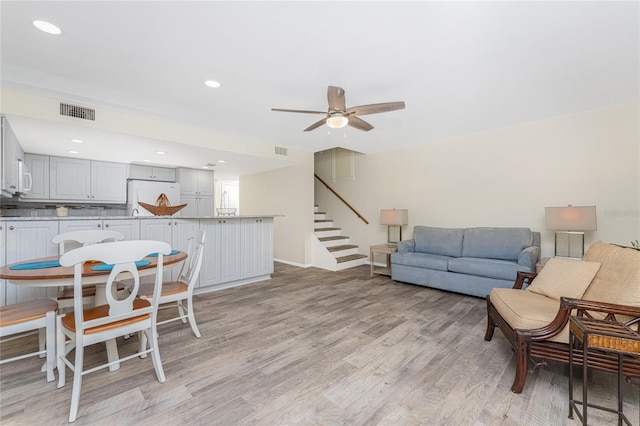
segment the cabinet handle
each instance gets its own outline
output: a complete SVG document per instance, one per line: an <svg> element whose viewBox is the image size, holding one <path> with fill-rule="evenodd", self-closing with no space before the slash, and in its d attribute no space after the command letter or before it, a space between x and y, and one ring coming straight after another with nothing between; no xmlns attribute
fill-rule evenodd
<svg viewBox="0 0 640 426"><path fill-rule="evenodd" d="M101 224L97 224L97 227L100 228L101 228Z"/></svg>
<svg viewBox="0 0 640 426"><path fill-rule="evenodd" d="M0 230L4 229L2 228L4 227L0 226Z"/></svg>
<svg viewBox="0 0 640 426"><path fill-rule="evenodd" d="M87 198L90 198L89 194L88 196L87 194Z"/></svg>
<svg viewBox="0 0 640 426"><path fill-rule="evenodd" d="M109 224L105 224L105 228L108 228L109 226Z"/></svg>
<svg viewBox="0 0 640 426"><path fill-rule="evenodd" d="M10 230L14 230L14 226L10 226L9 228Z"/></svg>
<svg viewBox="0 0 640 426"><path fill-rule="evenodd" d="M169 222L168 225L171 226L171 222Z"/></svg>

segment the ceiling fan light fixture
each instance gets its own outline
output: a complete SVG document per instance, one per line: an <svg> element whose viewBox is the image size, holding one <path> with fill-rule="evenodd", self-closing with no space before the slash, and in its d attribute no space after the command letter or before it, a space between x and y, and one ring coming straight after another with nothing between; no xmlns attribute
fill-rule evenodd
<svg viewBox="0 0 640 426"><path fill-rule="evenodd" d="M348 118L341 113L332 113L328 119L327 117L326 124L331 128L338 129L347 126L348 122L349 122Z"/></svg>

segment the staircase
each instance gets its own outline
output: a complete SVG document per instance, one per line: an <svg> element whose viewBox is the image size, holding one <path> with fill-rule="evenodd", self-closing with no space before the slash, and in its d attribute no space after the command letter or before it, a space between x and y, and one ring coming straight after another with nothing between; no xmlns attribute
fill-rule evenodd
<svg viewBox="0 0 640 426"><path fill-rule="evenodd" d="M313 266L332 271L339 271L365 264L368 255L359 254L357 245L349 244L349 237L341 235L341 228L333 227L333 221L326 218L326 212L318 212L318 206L315 206L315 224L314 231L315 239L313 249Z"/></svg>

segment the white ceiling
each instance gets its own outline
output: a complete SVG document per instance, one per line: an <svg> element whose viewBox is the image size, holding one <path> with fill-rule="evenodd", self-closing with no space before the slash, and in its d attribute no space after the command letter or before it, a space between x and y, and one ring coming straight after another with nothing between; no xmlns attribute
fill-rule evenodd
<svg viewBox="0 0 640 426"><path fill-rule="evenodd" d="M640 93L639 2L481 2L343 2L85 1L4 1L0 2L2 86L138 113L152 114L214 131L221 139L238 139L312 152L339 146L361 152L374 153L475 132L637 101ZM328 132L327 126L303 134L303 129L321 118L315 115L272 112L270 107L327 110L326 89L329 84L345 88L347 106L404 100L407 109L363 117L375 127L370 133L350 128ZM43 136L73 137L69 126L51 126L18 116L14 128L26 151L43 150ZM182 157L153 161L195 167L231 154L217 151L215 142L208 148L184 146L190 141L176 140ZM230 175L283 166L282 162L237 153L226 166ZM159 144L128 136L126 128L108 137L113 148L121 138L128 147ZM37 18L57 24L64 32L56 37L37 31L30 23ZM67 156L65 144L47 144L48 153ZM218 80L222 86L215 90L204 86L204 79ZM253 162L243 169L233 169L245 159ZM99 150L85 155L104 155L104 145Z"/></svg>

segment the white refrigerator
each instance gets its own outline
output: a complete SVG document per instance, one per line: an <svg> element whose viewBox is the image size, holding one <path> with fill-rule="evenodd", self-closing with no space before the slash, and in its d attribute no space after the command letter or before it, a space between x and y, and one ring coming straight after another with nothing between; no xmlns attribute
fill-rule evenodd
<svg viewBox="0 0 640 426"><path fill-rule="evenodd" d="M181 204L180 184L178 183L132 180L129 180L127 184L127 212L135 216L153 216L153 214L138 204L139 200L148 204L155 205L158 198L161 194L165 194L168 198L171 205L173 206ZM180 212L175 215L179 216Z"/></svg>

